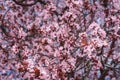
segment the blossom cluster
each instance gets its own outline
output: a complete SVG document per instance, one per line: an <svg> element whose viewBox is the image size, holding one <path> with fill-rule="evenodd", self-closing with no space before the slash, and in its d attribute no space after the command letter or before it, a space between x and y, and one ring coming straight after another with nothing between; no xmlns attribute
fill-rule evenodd
<svg viewBox="0 0 120 80"><path fill-rule="evenodd" d="M120 7L120 0L0 0L0 80L120 80Z"/></svg>

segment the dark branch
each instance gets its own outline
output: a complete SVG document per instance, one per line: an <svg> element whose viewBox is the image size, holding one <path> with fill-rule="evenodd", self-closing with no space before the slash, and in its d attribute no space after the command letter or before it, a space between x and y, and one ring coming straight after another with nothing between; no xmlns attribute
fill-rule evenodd
<svg viewBox="0 0 120 80"><path fill-rule="evenodd" d="M24 6L31 6L35 5L38 1L39 0L34 0L34 2L29 4L25 3L24 2L23 4L24 0L19 1L15 0L13 0L17 5Z"/></svg>
<svg viewBox="0 0 120 80"><path fill-rule="evenodd" d="M19 1L15 0L13 0L17 5L24 6L24 7L31 6L35 5L38 1L39 2L44 5L46 4L46 2L41 0L34 0L34 2L29 4L23 2L26 2L23 0Z"/></svg>

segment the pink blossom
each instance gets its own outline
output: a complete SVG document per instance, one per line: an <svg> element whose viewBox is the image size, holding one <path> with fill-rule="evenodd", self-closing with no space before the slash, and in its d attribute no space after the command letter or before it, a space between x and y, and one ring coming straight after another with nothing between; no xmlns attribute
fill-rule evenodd
<svg viewBox="0 0 120 80"><path fill-rule="evenodd" d="M120 49L120 13L119 9L120 1L118 0L0 0L0 80L111 80L120 80Z"/></svg>

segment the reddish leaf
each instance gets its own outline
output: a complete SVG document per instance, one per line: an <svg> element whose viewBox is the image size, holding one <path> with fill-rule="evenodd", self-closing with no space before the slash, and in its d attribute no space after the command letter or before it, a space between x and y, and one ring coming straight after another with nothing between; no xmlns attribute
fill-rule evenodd
<svg viewBox="0 0 120 80"><path fill-rule="evenodd" d="M39 77L40 73L40 70L38 68L34 67L34 69L35 77Z"/></svg>

